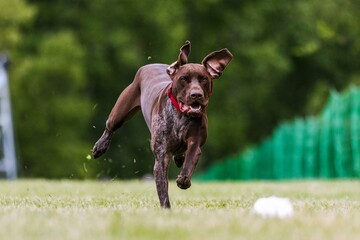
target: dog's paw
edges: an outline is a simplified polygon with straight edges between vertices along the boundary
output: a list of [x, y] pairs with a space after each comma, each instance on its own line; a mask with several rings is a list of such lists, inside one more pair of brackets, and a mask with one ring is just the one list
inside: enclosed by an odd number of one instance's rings
[[110, 140], [106, 140], [106, 141], [99, 142], [99, 140], [94, 146], [92, 152], [92, 154], [95, 159], [99, 157], [105, 153], [109, 147], [110, 143]]
[[181, 175], [178, 175], [176, 182], [178, 187], [182, 189], [188, 189], [191, 185], [191, 181], [189, 177]]
[[96, 159], [97, 158], [104, 154], [108, 149], [110, 145], [111, 141], [111, 137], [110, 134], [104, 133], [100, 139], [96, 142], [92, 150], [93, 157]]
[[174, 159], [175, 165], [179, 168], [181, 168], [183, 165], [185, 157], [183, 153], [182, 155], [175, 155], [173, 159]]

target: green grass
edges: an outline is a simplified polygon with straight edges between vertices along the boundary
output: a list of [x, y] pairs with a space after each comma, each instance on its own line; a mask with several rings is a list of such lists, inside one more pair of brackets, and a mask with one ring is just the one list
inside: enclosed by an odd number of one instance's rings
[[[1, 239], [172, 239], [219, 239], [223, 240], [234, 239], [327, 239], [360, 239], [360, 182], [356, 180], [334, 181], [255, 182], [230, 182], [208, 183], [193, 182], [193, 186], [185, 191], [178, 189], [173, 182], [170, 186], [170, 195], [172, 206], [170, 211], [160, 209], [153, 182], [127, 181], [100, 182], [86, 181], [67, 181], [22, 180], [18, 181], [0, 181], [0, 227]], [[294, 206], [295, 215], [288, 219], [264, 219], [252, 213], [252, 206], [257, 198], [270, 196], [272, 195], [290, 198]]]

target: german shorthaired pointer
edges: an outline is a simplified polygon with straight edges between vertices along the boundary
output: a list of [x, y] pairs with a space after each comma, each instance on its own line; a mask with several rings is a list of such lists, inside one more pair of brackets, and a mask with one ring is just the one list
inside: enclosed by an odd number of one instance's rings
[[151, 64], [140, 67], [132, 83], [121, 93], [106, 122], [106, 127], [103, 134], [93, 147], [93, 157], [97, 158], [106, 152], [109, 147], [112, 134], [119, 128], [136, 112], [141, 109], [147, 125], [151, 133], [151, 149], [155, 157], [154, 174], [158, 196], [162, 208], [170, 208], [170, 202], [168, 194], [168, 166], [173, 157], [176, 166], [182, 169], [176, 180], [178, 187], [185, 190], [191, 186], [191, 177], [201, 154], [201, 147], [206, 142], [208, 121], [206, 110], [213, 88], [213, 79], [219, 78], [232, 58], [232, 54], [225, 48], [211, 53], [203, 59], [202, 64], [188, 63], [188, 57], [190, 53], [190, 41], [186, 42], [181, 48], [177, 61], [170, 65], [162, 64]]

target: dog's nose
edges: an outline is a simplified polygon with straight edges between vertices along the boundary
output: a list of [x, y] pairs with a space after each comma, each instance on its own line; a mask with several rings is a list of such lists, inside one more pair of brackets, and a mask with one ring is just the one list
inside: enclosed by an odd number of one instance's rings
[[196, 99], [201, 99], [203, 96], [203, 92], [199, 89], [193, 89], [192, 91], [191, 89], [190, 96], [191, 98], [195, 100]]

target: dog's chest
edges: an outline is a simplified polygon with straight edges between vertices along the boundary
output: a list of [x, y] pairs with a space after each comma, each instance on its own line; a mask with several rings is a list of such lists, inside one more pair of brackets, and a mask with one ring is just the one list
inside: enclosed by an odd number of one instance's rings
[[152, 136], [152, 148], [161, 152], [166, 153], [175, 153], [180, 152], [185, 150], [186, 146], [185, 142], [187, 134], [192, 124], [191, 119], [178, 113], [176, 109], [173, 108], [170, 101], [167, 102], [162, 111], [153, 115], [151, 132]]

